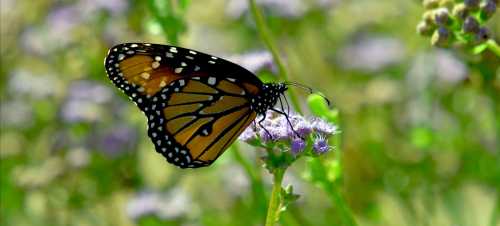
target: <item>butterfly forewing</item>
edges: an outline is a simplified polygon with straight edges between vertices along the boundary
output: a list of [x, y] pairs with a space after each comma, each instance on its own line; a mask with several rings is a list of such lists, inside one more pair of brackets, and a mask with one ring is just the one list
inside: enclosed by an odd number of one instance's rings
[[169, 162], [181, 167], [199, 167], [211, 164], [241, 133], [256, 118], [256, 112], [252, 110], [250, 102], [251, 96], [257, 95], [262, 88], [262, 84], [258, 78], [243, 68], [228, 61], [196, 51], [173, 46], [141, 43], [128, 43], [118, 45], [110, 49], [105, 61], [105, 66], [109, 77], [115, 85], [128, 95], [148, 117], [148, 133], [155, 145], [157, 151], [164, 155]]

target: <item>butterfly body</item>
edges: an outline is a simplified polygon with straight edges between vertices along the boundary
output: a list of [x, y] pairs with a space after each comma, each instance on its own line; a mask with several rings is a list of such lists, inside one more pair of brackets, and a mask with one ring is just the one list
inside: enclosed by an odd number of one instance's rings
[[105, 68], [111, 81], [130, 97], [145, 114], [148, 119], [148, 134], [155, 146], [156, 151], [160, 153], [171, 163], [182, 168], [195, 168], [209, 165], [218, 158], [253, 120], [259, 115], [264, 115], [267, 110], [272, 108], [287, 88], [284, 83], [263, 83], [252, 73], [242, 67], [220, 58], [192, 50], [173, 46], [143, 43], [124, 43], [111, 48], [105, 60]]

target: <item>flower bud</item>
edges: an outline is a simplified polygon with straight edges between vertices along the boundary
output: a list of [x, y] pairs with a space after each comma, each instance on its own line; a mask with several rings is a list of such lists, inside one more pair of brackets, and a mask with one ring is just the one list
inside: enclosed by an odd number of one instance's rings
[[468, 9], [473, 10], [473, 11], [478, 9], [479, 8], [480, 0], [464, 0], [464, 4]]
[[466, 33], [475, 33], [479, 30], [479, 26], [480, 26], [478, 21], [472, 16], [468, 16], [465, 20], [462, 26], [462, 30]]
[[469, 11], [463, 3], [459, 3], [461, 4], [456, 4], [454, 8], [453, 7], [452, 15], [457, 18], [463, 20], [469, 15]]
[[482, 3], [481, 2], [480, 11], [480, 15], [481, 19], [486, 20], [492, 17], [492, 16], [496, 11], [497, 5], [493, 0], [489, 0]]
[[417, 26], [417, 33], [423, 36], [428, 36], [432, 35], [433, 29], [434, 31], [433, 26], [432, 26], [428, 24], [424, 21], [421, 21]]
[[427, 11], [425, 12], [424, 13], [422, 17], [424, 22], [425, 21], [427, 24], [431, 25], [435, 25], [434, 14], [434, 12], [432, 11]]
[[445, 46], [449, 43], [450, 37], [450, 32], [444, 27], [439, 27], [433, 34], [431, 40], [431, 44], [435, 46]]
[[475, 35], [475, 40], [476, 44], [480, 44], [486, 41], [491, 38], [491, 33], [489, 29], [485, 27], [481, 27], [477, 33]]
[[448, 9], [446, 8], [439, 8], [434, 11], [434, 19], [437, 25], [444, 26], [445, 26], [450, 22], [449, 13]]

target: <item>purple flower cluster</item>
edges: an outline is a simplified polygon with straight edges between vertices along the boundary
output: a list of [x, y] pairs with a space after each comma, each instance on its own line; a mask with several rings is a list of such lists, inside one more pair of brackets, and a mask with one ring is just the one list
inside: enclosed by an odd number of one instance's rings
[[268, 112], [261, 126], [257, 123], [260, 119], [256, 119], [256, 122], [250, 126], [240, 135], [239, 139], [245, 142], [251, 143], [258, 140], [265, 144], [271, 142], [283, 142], [289, 144], [290, 150], [291, 153], [296, 156], [302, 153], [306, 149], [307, 144], [305, 139], [311, 136], [314, 138], [312, 147], [315, 154], [320, 154], [328, 152], [331, 148], [328, 144], [327, 137], [335, 134], [339, 131], [337, 126], [319, 118], [313, 118], [307, 119], [300, 115], [293, 113], [288, 116], [288, 118], [284, 115]]

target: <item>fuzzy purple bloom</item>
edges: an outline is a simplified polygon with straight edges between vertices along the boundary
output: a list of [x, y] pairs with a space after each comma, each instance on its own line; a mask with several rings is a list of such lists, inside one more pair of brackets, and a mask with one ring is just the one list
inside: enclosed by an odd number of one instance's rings
[[244, 142], [250, 142], [256, 139], [257, 137], [257, 135], [254, 127], [253, 126], [249, 126], [242, 132], [238, 139]]
[[[287, 116], [275, 113], [268, 113], [261, 126], [257, 124], [246, 129], [242, 134], [239, 139], [248, 142], [258, 138], [262, 143], [275, 142], [282, 142], [289, 145], [289, 150], [295, 157], [305, 150], [307, 143], [303, 138], [306, 138], [312, 135], [316, 138], [314, 142], [314, 152], [319, 154], [327, 152], [331, 149], [327, 141], [327, 137], [336, 134], [338, 130], [337, 126], [319, 118], [314, 118], [308, 119], [300, 115], [294, 113], [290, 113], [287, 121]], [[258, 122], [261, 119], [257, 119]]]
[[296, 156], [302, 152], [303, 152], [306, 146], [306, 145], [305, 141], [299, 138], [298, 138], [291, 140], [291, 149], [290, 147], [291, 153], [295, 156]]
[[322, 119], [318, 118], [312, 120], [312, 127], [314, 130], [315, 131], [319, 133], [327, 136], [335, 134], [338, 130], [337, 126], [326, 121]]
[[331, 147], [329, 145], [325, 137], [321, 136], [318, 136], [315, 140], [313, 145], [313, 149], [316, 154], [321, 154], [325, 153], [329, 151]]

